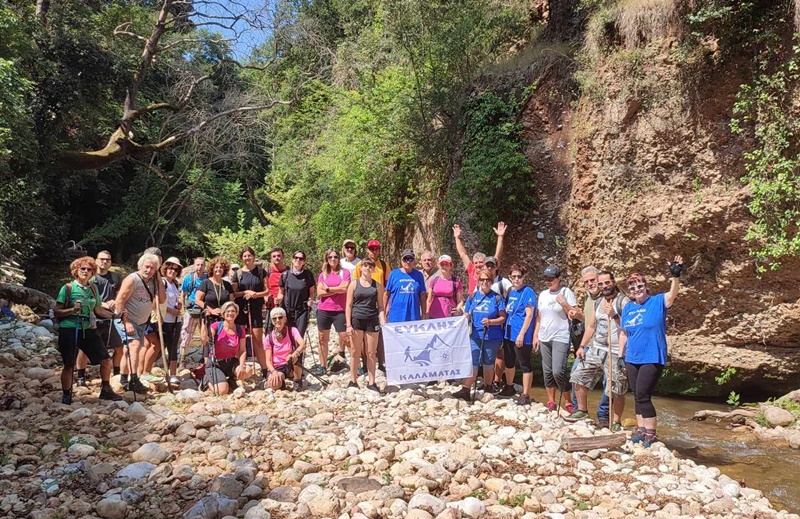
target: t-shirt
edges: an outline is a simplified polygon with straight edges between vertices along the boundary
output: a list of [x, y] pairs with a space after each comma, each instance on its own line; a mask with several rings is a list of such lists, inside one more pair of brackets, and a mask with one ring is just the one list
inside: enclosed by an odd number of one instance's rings
[[[238, 291], [253, 290], [251, 291], [260, 292], [264, 290], [264, 278], [266, 274], [265, 270], [257, 266], [251, 271], [240, 269], [232, 279], [232, 283], [238, 283]], [[235, 299], [236, 304], [239, 306], [240, 312], [249, 304], [252, 311], [260, 315], [264, 302], [263, 298], [259, 298], [245, 299], [243, 296]]]
[[66, 285], [62, 286], [55, 301], [63, 304], [65, 308], [72, 308], [78, 300], [83, 304], [78, 315], [71, 314], [58, 320], [61, 328], [77, 328], [84, 330], [90, 328], [90, 314], [96, 306], [101, 306], [101, 301], [97, 289], [92, 285], [88, 286], [84, 286], [74, 280], [70, 283], [71, 287], [68, 301]]
[[407, 272], [402, 269], [394, 269], [389, 275], [385, 290], [389, 295], [389, 312], [387, 316], [387, 322], [398, 322], [413, 321], [421, 319], [420, 294], [426, 293], [425, 282], [421, 272], [415, 269]]
[[[491, 287], [492, 290], [500, 295], [505, 298], [506, 298], [513, 286], [510, 280], [498, 275], [495, 279]], [[474, 290], [476, 293], [478, 290], [478, 286]]]
[[429, 318], [442, 318], [451, 316], [451, 310], [457, 307], [457, 294], [463, 291], [463, 287], [461, 281], [457, 278], [445, 279], [438, 275], [429, 280], [429, 295], [432, 299], [429, 312]]
[[269, 287], [268, 285], [269, 294], [273, 299], [278, 297], [279, 293], [279, 290], [281, 274], [289, 268], [285, 266], [282, 266], [279, 268], [272, 264], [270, 264], [269, 269], [269, 274], [268, 279]]
[[[494, 291], [490, 291], [487, 295], [481, 292], [470, 294], [467, 298], [465, 305], [465, 312], [470, 314], [472, 320], [473, 332], [479, 336], [483, 335], [484, 327], [481, 321], [483, 318], [494, 319], [500, 317], [500, 311], [505, 311], [505, 300]], [[487, 332], [486, 339], [495, 341], [503, 339], [504, 332], [503, 325], [489, 325]]]
[[214, 333], [215, 356], [218, 360], [222, 360], [237, 357], [239, 353], [239, 341], [246, 338], [245, 330], [243, 326], [236, 326], [236, 334], [226, 330], [222, 321], [218, 321], [211, 324], [212, 335]]
[[471, 262], [466, 266], [466, 270], [468, 278], [468, 293], [472, 293], [475, 292], [478, 284], [478, 278], [475, 267], [474, 263]]
[[664, 293], [650, 296], [642, 305], [632, 301], [624, 307], [621, 316], [621, 323], [627, 335], [627, 342], [625, 355], [626, 362], [637, 364], [652, 363], [664, 365], [667, 359], [666, 324], [667, 311]]
[[[275, 335], [274, 330], [264, 337], [263, 346], [265, 351], [270, 352], [273, 366], [278, 367], [286, 365], [292, 352], [292, 341], [288, 334], [284, 335], [283, 339], [279, 341]], [[301, 337], [297, 328], [292, 327], [290, 332], [294, 338], [295, 345]], [[272, 341], [270, 344], [270, 337]]]
[[[602, 300], [595, 302], [594, 312], [595, 332], [593, 339], [592, 345], [597, 348], [607, 351], [610, 339], [612, 347], [618, 355], [619, 349], [619, 344], [620, 328], [617, 324], [618, 320], [614, 318], [609, 318], [608, 314], [603, 311], [604, 305]], [[616, 316], [621, 314], [622, 309], [630, 301], [626, 296], [619, 297], [619, 293], [611, 302], [614, 310], [612, 313]]]
[[344, 255], [340, 259], [340, 263], [343, 269], [345, 269], [351, 274], [351, 279], [354, 278], [354, 273], [357, 266], [360, 263], [361, 259], [357, 257], [354, 257], [353, 261], [348, 261]]
[[525, 309], [530, 306], [533, 310], [532, 319], [526, 332], [523, 339], [523, 344], [527, 345], [532, 343], [533, 331], [535, 327], [535, 315], [537, 298], [534, 290], [527, 285], [522, 287], [522, 290], [518, 291], [513, 288], [509, 291], [506, 303], [506, 309], [508, 316], [506, 323], [506, 331], [505, 338], [512, 341], [516, 340], [524, 324], [526, 313]]
[[434, 266], [430, 273], [426, 273], [423, 269], [420, 270], [422, 273], [426, 283], [426, 286], [429, 290], [434, 279], [440, 276], [440, 271], [438, 267]]
[[121, 287], [122, 281], [122, 277], [116, 272], [109, 271], [105, 274], [97, 273], [95, 277], [98, 278], [102, 278], [107, 281], [111, 292], [110, 296], [106, 299], [106, 294], [100, 293], [103, 298], [103, 302], [106, 302], [115, 299], [117, 294]]
[[[329, 295], [321, 295], [319, 299], [318, 310], [334, 312], [343, 312], [346, 304], [347, 296], [346, 292]], [[343, 269], [338, 272], [332, 271], [326, 276], [323, 271], [318, 278], [318, 283], [323, 283], [332, 288], [337, 287], [345, 280], [349, 285], [351, 279], [349, 270]]]
[[102, 302], [105, 302], [114, 299], [116, 294], [111, 283], [107, 279], [100, 276], [95, 276], [91, 279], [96, 288], [100, 296]]
[[209, 278], [204, 280], [201, 284], [198, 290], [204, 292], [204, 297], [203, 302], [210, 308], [214, 309], [219, 308], [226, 302], [230, 300], [230, 297], [233, 292], [232, 284], [224, 280], [223, 279], [219, 285]]
[[569, 288], [563, 287], [554, 293], [549, 290], [545, 290], [540, 293], [538, 297], [538, 307], [540, 323], [538, 337], [540, 341], [554, 341], [570, 343], [569, 325], [569, 321], [566, 313], [561, 305], [556, 299], [559, 294], [564, 296], [568, 304], [575, 306], [577, 302], [575, 294]]
[[[171, 283], [162, 278], [165, 284], [166, 290], [166, 300], [167, 308], [171, 309], [175, 309], [179, 300], [180, 289], [173, 283]], [[173, 315], [166, 311], [163, 316], [163, 322], [168, 323], [174, 323], [182, 320], [179, 316]]]
[[588, 292], [584, 303], [583, 312], [585, 319], [584, 323], [587, 326], [594, 321], [595, 315], [595, 311], [597, 300], [601, 296], [598, 294], [597, 298], [592, 298]]
[[186, 294], [188, 294], [187, 299], [187, 306], [195, 306], [194, 303], [197, 290], [199, 289], [204, 280], [208, 279], [208, 274], [206, 273], [199, 277], [196, 273], [192, 273], [186, 275], [183, 279], [181, 287], [181, 291]]
[[282, 307], [285, 309], [298, 311], [307, 308], [307, 302], [310, 298], [310, 289], [316, 286], [314, 274], [309, 269], [304, 269], [297, 275], [290, 269], [280, 276], [280, 286], [283, 290], [284, 296]]
[[[388, 278], [389, 274], [388, 270], [389, 266], [383, 259], [375, 260], [375, 265], [371, 278], [385, 287], [388, 282]], [[364, 263], [360, 262], [356, 266], [355, 273], [353, 277], [355, 280], [361, 277], [361, 267]]]

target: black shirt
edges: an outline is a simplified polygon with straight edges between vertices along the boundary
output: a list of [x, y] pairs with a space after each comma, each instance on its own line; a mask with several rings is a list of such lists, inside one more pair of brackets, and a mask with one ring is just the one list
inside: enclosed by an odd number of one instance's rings
[[295, 275], [290, 268], [281, 275], [279, 286], [283, 289], [284, 297], [282, 307], [287, 310], [301, 311], [308, 308], [306, 303], [310, 298], [310, 289], [316, 286], [316, 281], [313, 273], [309, 269], [304, 269], [300, 274]]
[[[102, 292], [101, 291], [102, 301], [105, 302], [115, 298], [121, 286], [122, 280], [120, 275], [111, 271], [109, 271], [105, 274], [96, 273], [96, 278], [102, 278], [108, 282], [109, 297], [106, 299], [106, 293]], [[98, 288], [102, 282], [101, 280], [98, 284]]]
[[203, 301], [208, 307], [214, 309], [219, 308], [226, 302], [230, 300], [230, 296], [233, 292], [232, 284], [227, 281], [223, 280], [221, 285], [215, 284], [213, 280], [210, 278], [203, 281], [198, 288], [198, 291], [202, 291], [205, 295]]
[[[266, 272], [261, 267], [257, 266], [251, 271], [247, 271], [240, 269], [233, 278], [232, 282], [237, 283], [238, 287], [237, 291], [241, 292], [247, 290], [251, 290], [256, 292], [260, 292], [264, 290], [264, 279]], [[243, 296], [235, 300], [241, 311], [249, 303], [252, 308], [260, 310], [264, 303], [264, 297], [259, 297], [246, 300]]]

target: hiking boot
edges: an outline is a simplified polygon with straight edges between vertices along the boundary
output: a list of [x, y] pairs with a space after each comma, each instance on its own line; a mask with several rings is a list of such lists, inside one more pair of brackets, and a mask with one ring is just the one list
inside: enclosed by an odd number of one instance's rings
[[583, 411], [579, 409], [570, 414], [569, 416], [565, 417], [565, 421], [573, 423], [590, 418], [587, 411]]
[[356, 381], [352, 381], [348, 384], [347, 388], [359, 388], [359, 386], [357, 382]]
[[129, 380], [128, 385], [127, 383], [126, 391], [132, 391], [138, 393], [146, 393], [149, 391], [147, 387], [143, 385], [141, 381], [137, 378], [138, 379]]
[[557, 406], [556, 407], [556, 403], [553, 401], [548, 401], [546, 405], [547, 409], [551, 411], [555, 411]]
[[644, 427], [639, 427], [630, 438], [631, 442], [635, 444], [643, 441], [646, 435], [646, 431]]
[[380, 393], [380, 391], [379, 387], [375, 384], [369, 384], [368, 386], [367, 384], [367, 389], [375, 392]]
[[531, 400], [529, 396], [522, 394], [524, 395], [520, 395], [516, 403], [521, 406], [525, 405], [529, 405], [531, 404]]
[[65, 393], [67, 394], [62, 394], [62, 398], [61, 403], [67, 405], [71, 405], [72, 403], [72, 395], [69, 393]]
[[119, 401], [124, 400], [122, 396], [118, 394], [109, 386], [104, 385], [101, 388], [99, 395], [99, 400]]
[[646, 435], [644, 438], [642, 442], [642, 446], [645, 448], [650, 448], [654, 443], [659, 442], [660, 442], [660, 439], [654, 434], [652, 435]]
[[292, 390], [294, 392], [301, 392], [303, 391], [303, 387], [302, 380], [295, 380], [293, 381]]
[[459, 390], [451, 394], [451, 398], [460, 399], [464, 400], [468, 402], [471, 401], [470, 394], [470, 388], [462, 386]]
[[85, 378], [81, 377], [79, 377], [78, 379], [77, 377], [76, 385], [79, 387], [87, 387], [86, 381]]
[[609, 421], [608, 417], [604, 417], [598, 416], [597, 421], [597, 426], [602, 429], [604, 428], [608, 428], [609, 426]]
[[505, 385], [500, 392], [497, 393], [498, 396], [503, 397], [512, 397], [516, 395], [516, 391], [513, 385]]
[[610, 429], [613, 432], [618, 432], [622, 431], [622, 427], [620, 422], [614, 422]]

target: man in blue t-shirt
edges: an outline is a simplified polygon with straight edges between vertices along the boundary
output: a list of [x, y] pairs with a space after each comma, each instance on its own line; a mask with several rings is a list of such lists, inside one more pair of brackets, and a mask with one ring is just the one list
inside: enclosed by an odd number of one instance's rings
[[193, 262], [194, 272], [186, 275], [182, 280], [180, 297], [181, 305], [186, 311], [183, 320], [180, 349], [181, 355], [181, 367], [183, 367], [189, 343], [192, 339], [196, 330], [201, 325], [201, 310], [195, 303], [195, 297], [197, 290], [204, 280], [208, 279], [208, 275], [205, 271], [205, 259], [202, 257], [196, 257]]
[[384, 293], [384, 305], [386, 309], [387, 322], [400, 322], [420, 320], [427, 317], [425, 313], [427, 298], [424, 276], [421, 272], [415, 269], [415, 256], [413, 250], [405, 249], [402, 253], [402, 267], [392, 270], [387, 281]]

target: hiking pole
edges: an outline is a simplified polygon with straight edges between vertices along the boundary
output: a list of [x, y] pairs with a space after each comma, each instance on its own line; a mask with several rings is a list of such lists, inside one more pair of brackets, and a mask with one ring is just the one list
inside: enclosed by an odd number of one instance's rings
[[[488, 326], [484, 326], [482, 335], [481, 340], [479, 352], [479, 364], [478, 369], [481, 369], [483, 360], [483, 354], [484, 344], [487, 334], [488, 330]], [[473, 389], [472, 393], [471, 402], [474, 404], [477, 393], [477, 371], [476, 369], [475, 379], [473, 383]], [[484, 376], [484, 388], [486, 385], [486, 381]]]
[[253, 340], [252, 328], [252, 300], [247, 300], [248, 327], [248, 336], [250, 343], [250, 350], [252, 363], [253, 375], [255, 379], [256, 367], [256, 357], [255, 350], [256, 346]]
[[169, 369], [167, 356], [163, 333], [163, 317], [161, 313], [161, 306], [157, 296], [156, 312], [158, 332], [161, 349], [162, 362], [164, 366], [165, 374], [165, 379], [169, 391], [172, 395], [173, 390], [169, 382]]
[[320, 364], [321, 359], [319, 356], [315, 356], [312, 340], [311, 342], [310, 337], [308, 326], [305, 333], [305, 339], [310, 348], [311, 354], [312, 362], [314, 362], [314, 366], [318, 366], [323, 369], [323, 374], [325, 367]]
[[[131, 388], [131, 377], [133, 376], [131, 372], [133, 371], [132, 364], [131, 356], [129, 346], [129, 338], [125, 327], [125, 323], [121, 320], [120, 321], [123, 332], [123, 342], [129, 371], [128, 376], [129, 377], [127, 387]], [[134, 402], [138, 401], [137, 400], [136, 392], [133, 391]]]
[[[559, 417], [563, 418], [561, 414], [561, 402], [563, 397], [564, 389], [565, 384], [558, 385], [559, 395], [558, 402], [557, 406], [556, 411]], [[564, 367], [562, 373], [562, 381], [569, 375], [567, 375], [569, 363], [568, 364], [569, 351], [570, 351], [568, 347], [564, 362]], [[551, 359], [552, 357], [552, 351], [551, 353]]]
[[[70, 373], [70, 377], [69, 396], [71, 402], [73, 395], [73, 389], [78, 352], [78, 341], [79, 329], [81, 322], [81, 318], [78, 314], [76, 317], [76, 322], [73, 346], [72, 351], [72, 367]], [[76, 303], [81, 307], [80, 300]]]
[[216, 369], [215, 342], [215, 337], [213, 333], [212, 326], [213, 323], [208, 325], [211, 338], [211, 341], [209, 345], [209, 365], [211, 369], [211, 376], [213, 388], [212, 391], [215, 396], [219, 396], [217, 385], [216, 373]]
[[[608, 345], [608, 353], [609, 375], [607, 382], [607, 387], [609, 403], [609, 430], [613, 429], [614, 419], [613, 390], [614, 372], [613, 368], [612, 345], [611, 337], [609, 334]], [[609, 324], [609, 329], [611, 328]]]
[[[319, 374], [312, 371], [305, 367], [303, 363], [300, 362], [301, 371], [310, 375], [317, 379], [324, 387], [328, 386], [330, 382], [321, 377]], [[305, 334], [305, 340], [307, 344], [308, 344], [312, 354], [312, 362], [314, 362], [314, 353], [313, 344], [310, 339], [310, 335], [307, 327]], [[318, 363], [315, 365], [319, 365]]]

